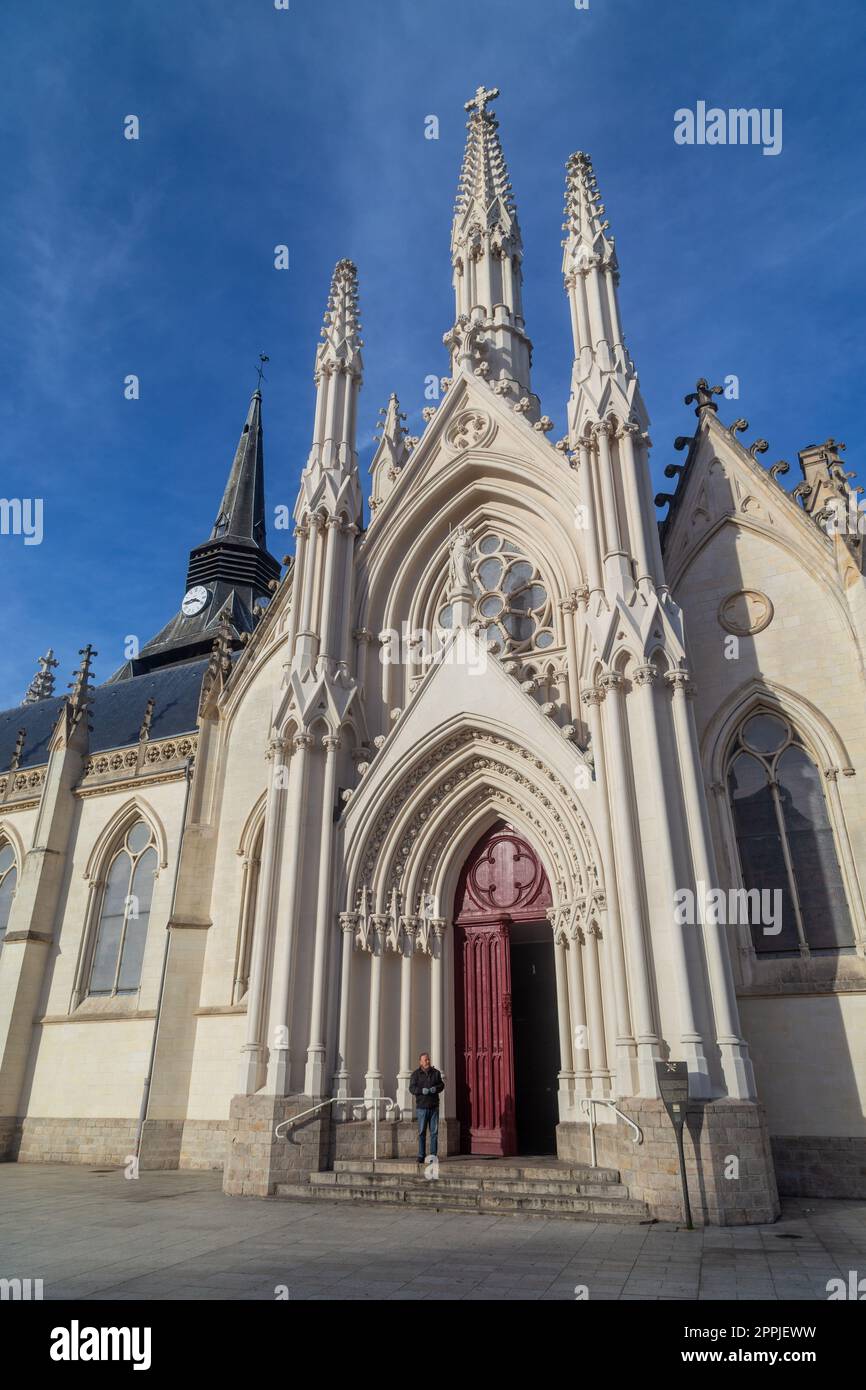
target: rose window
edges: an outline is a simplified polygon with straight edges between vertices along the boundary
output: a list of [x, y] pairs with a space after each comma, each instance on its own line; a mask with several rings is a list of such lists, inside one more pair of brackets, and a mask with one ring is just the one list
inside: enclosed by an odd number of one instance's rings
[[[534, 563], [525, 556], [516, 544], [497, 535], [487, 534], [473, 546], [471, 562], [472, 585], [475, 598], [475, 616], [485, 624], [488, 641], [494, 644], [492, 649], [500, 654], [548, 648], [554, 645], [550, 599], [546, 587]], [[453, 623], [452, 604], [443, 601], [438, 614], [440, 628], [450, 629]]]

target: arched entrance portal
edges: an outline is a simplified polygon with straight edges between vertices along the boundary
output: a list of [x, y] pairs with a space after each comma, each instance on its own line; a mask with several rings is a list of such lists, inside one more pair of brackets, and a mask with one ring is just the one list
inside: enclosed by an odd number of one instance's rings
[[547, 875], [533, 848], [509, 825], [500, 820], [478, 841], [462, 869], [455, 897], [455, 1007], [457, 1086], [457, 1108], [463, 1152], [492, 1156], [555, 1152], [559, 1055], [553, 940], [546, 912], [552, 901]]

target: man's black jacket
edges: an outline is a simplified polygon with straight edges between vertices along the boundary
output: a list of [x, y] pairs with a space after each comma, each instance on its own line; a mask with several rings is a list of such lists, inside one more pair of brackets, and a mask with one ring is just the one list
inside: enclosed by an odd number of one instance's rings
[[[439, 1093], [444, 1090], [444, 1082], [438, 1069], [432, 1067], [427, 1071], [419, 1067], [413, 1073], [410, 1080], [410, 1093], [416, 1097], [416, 1103], [418, 1108], [438, 1108], [439, 1102]], [[432, 1093], [426, 1095], [421, 1094], [425, 1087]]]

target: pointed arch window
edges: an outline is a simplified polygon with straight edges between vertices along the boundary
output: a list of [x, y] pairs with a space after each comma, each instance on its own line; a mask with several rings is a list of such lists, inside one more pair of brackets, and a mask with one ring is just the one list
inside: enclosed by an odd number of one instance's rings
[[[514, 542], [498, 534], [486, 533], [473, 546], [471, 562], [472, 585], [475, 597], [475, 616], [485, 622], [488, 641], [495, 643], [498, 654], [544, 649], [556, 645], [552, 624], [552, 607], [547, 586], [537, 567]], [[439, 627], [448, 631], [453, 625], [452, 608], [443, 594], [438, 613]]]
[[766, 933], [760, 923], [752, 926], [753, 946], [758, 954], [816, 953], [853, 949], [855, 937], [820, 772], [792, 725], [778, 714], [760, 711], [746, 718], [735, 737], [728, 760], [727, 785], [743, 882], [746, 890], [778, 890], [781, 894], [781, 931], [774, 935]]
[[123, 841], [112, 858], [106, 875], [92, 959], [87, 993], [93, 996], [134, 994], [140, 987], [141, 973], [158, 858], [152, 829], [147, 822], [138, 819], [126, 831]]
[[0, 950], [5, 939], [11, 908], [17, 885], [17, 867], [13, 848], [9, 841], [0, 840]]

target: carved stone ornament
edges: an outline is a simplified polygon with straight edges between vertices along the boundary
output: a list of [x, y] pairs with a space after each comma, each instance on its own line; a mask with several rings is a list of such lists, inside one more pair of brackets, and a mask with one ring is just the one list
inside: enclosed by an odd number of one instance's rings
[[447, 444], [453, 449], [460, 451], [471, 448], [482, 447], [491, 441], [495, 428], [489, 416], [481, 411], [465, 411], [460, 413], [448, 431], [446, 437]]
[[720, 625], [730, 633], [742, 636], [755, 634], [765, 629], [773, 619], [774, 607], [768, 596], [757, 590], [741, 590], [728, 595], [721, 603], [718, 610], [718, 620]]

